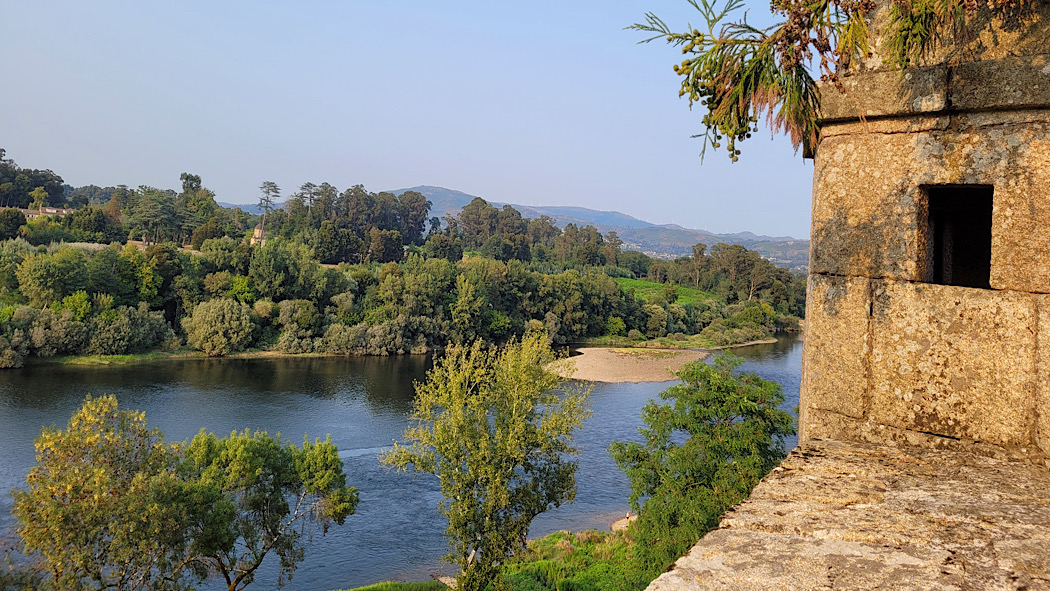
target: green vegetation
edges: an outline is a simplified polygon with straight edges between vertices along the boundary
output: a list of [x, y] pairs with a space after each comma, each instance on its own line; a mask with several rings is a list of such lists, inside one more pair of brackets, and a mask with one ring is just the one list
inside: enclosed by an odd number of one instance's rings
[[[743, 359], [722, 355], [710, 366], [699, 362], [687, 365], [677, 374], [684, 382], [660, 393], [664, 403], [650, 402], [643, 410], [642, 442], [615, 442], [609, 450], [632, 484], [631, 504], [639, 518], [628, 529], [615, 532], [558, 532], [531, 542], [502, 563], [491, 587], [522, 591], [557, 589], [592, 591], [643, 589], [711, 528], [725, 511], [748, 496], [751, 490], [785, 455], [783, 439], [794, 433], [792, 416], [778, 408], [784, 399], [778, 384], [765, 381], [752, 374], [734, 375]], [[459, 459], [449, 468], [462, 479], [472, 474]], [[653, 353], [638, 350], [640, 356]]]
[[242, 589], [254, 581], [256, 569], [270, 552], [280, 557], [281, 579], [290, 578], [305, 551], [304, 543], [315, 527], [324, 533], [332, 521], [341, 525], [357, 506], [357, 492], [346, 484], [337, 450], [329, 441], [304, 442], [301, 448], [259, 432], [234, 433], [223, 439], [202, 431], [188, 444], [167, 444], [157, 429], [148, 429], [143, 413], [118, 409], [115, 397], [88, 398], [65, 429], [45, 428], [36, 442], [38, 464], [29, 471], [24, 489], [14, 491], [14, 510], [25, 549], [41, 558], [36, 570], [2, 575], [7, 578], [22, 577], [36, 589], [191, 589], [193, 584], [217, 572], [231, 591]]
[[668, 286], [667, 284], [644, 280], [622, 277], [618, 277], [614, 280], [625, 290], [634, 290], [636, 295], [647, 300], [662, 298], [666, 300], [671, 296], [675, 298], [674, 300], [667, 303], [682, 305], [695, 305], [707, 300], [716, 299], [700, 290], [687, 286]]
[[599, 532], [591, 530], [579, 533], [558, 532], [530, 542], [527, 550], [506, 566], [507, 587], [516, 591], [537, 591], [551, 589], [571, 589], [581, 591], [606, 591], [642, 589], [652, 580], [640, 578], [640, 574], [631, 572], [628, 567], [633, 546], [631, 538], [623, 532]]
[[716, 526], [720, 515], [747, 496], [760, 479], [779, 463], [785, 454], [783, 439], [794, 433], [793, 417], [777, 407], [785, 401], [779, 384], [765, 381], [752, 374], [737, 376], [732, 373], [744, 360], [722, 355], [711, 365], [695, 363], [686, 366], [677, 374], [683, 382], [660, 393], [665, 404], [650, 403], [643, 408], [642, 442], [614, 442], [609, 451], [632, 484], [631, 504], [640, 516], [630, 529], [636, 541], [633, 566], [649, 573], [659, 573], [682, 554], [704, 534]]
[[[708, 145], [718, 149], [724, 141], [730, 157], [736, 161], [740, 153], [736, 146], [757, 131], [758, 117], [765, 115], [773, 133], [786, 132], [796, 149], [801, 146], [804, 154], [812, 154], [817, 142], [820, 99], [816, 78], [841, 87], [840, 77], [854, 69], [869, 53], [872, 35], [867, 20], [878, 4], [873, 0], [772, 0], [770, 10], [783, 20], [767, 29], [759, 29], [747, 23], [746, 10], [737, 22], [729, 19], [744, 7], [744, 0], [689, 0], [703, 18], [705, 31], [690, 27], [676, 32], [653, 13], [646, 13], [646, 22], [633, 25], [629, 28], [654, 35], [643, 42], [661, 39], [680, 49], [685, 59], [672, 67], [681, 78], [679, 96], [703, 107], [704, 142], [702, 155]], [[989, 0], [983, 3], [966, 0], [912, 0], [893, 2], [885, 29], [884, 57], [893, 67], [904, 68], [919, 61], [933, 48], [976, 39], [981, 28], [989, 27], [995, 16], [1015, 21], [1033, 1], [1029, 0]]]
[[444, 498], [440, 511], [448, 519], [447, 536], [451, 552], [445, 559], [461, 568], [455, 588], [468, 591], [482, 591], [490, 585], [501, 589], [504, 563], [524, 547], [529, 526], [536, 515], [575, 499], [575, 467], [572, 436], [589, 413], [585, 408], [586, 391], [555, 392], [562, 379], [547, 369], [555, 359], [544, 335], [533, 333], [501, 350], [488, 350], [477, 341], [471, 348], [455, 347], [448, 350], [417, 388], [413, 419], [417, 424], [405, 430], [406, 447], [399, 444], [381, 457], [384, 464], [438, 476]]
[[[267, 181], [260, 189], [265, 221], [240, 211], [221, 208], [197, 175], [182, 173], [182, 189], [69, 187], [56, 198], [47, 184], [48, 172], [33, 190], [49, 204], [76, 206], [64, 217], [44, 215], [28, 223], [18, 209], [0, 210], [0, 230], [15, 237], [0, 241], [0, 367], [21, 367], [28, 359], [86, 355], [111, 359], [155, 351], [179, 352], [185, 344], [214, 357], [250, 350], [297, 354], [383, 355], [427, 352], [476, 340], [499, 345], [541, 328], [554, 344], [604, 338], [713, 347], [767, 338], [775, 331], [794, 328], [804, 309], [805, 281], [737, 245], [693, 246], [692, 256], [663, 262], [636, 251], [623, 251], [616, 233], [601, 234], [593, 226], [557, 228], [551, 218], [526, 219], [513, 207], [496, 208], [476, 198], [454, 217], [427, 219], [430, 203], [417, 192], [371, 194], [359, 185], [340, 192], [333, 185], [306, 183], [282, 205], [279, 187]], [[5, 175], [24, 171], [10, 160], [1, 161]]]
[[449, 588], [437, 581], [431, 582], [409, 583], [400, 583], [388, 582], [345, 590], [346, 591], [444, 591]]

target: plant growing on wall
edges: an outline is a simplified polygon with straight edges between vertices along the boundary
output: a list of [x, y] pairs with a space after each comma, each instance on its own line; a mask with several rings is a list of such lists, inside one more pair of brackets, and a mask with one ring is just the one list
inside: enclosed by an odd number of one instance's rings
[[[745, 16], [733, 21], [745, 4], [743, 0], [686, 0], [700, 12], [705, 29], [673, 30], [654, 13], [646, 13], [645, 23], [637, 23], [627, 28], [653, 34], [642, 43], [664, 38], [668, 44], [681, 48], [684, 60], [673, 68], [681, 78], [679, 96], [687, 97], [690, 105], [703, 106], [703, 155], [708, 145], [719, 149], [723, 144], [734, 162], [741, 153], [736, 144], [757, 131], [758, 118], [765, 117], [773, 133], [787, 133], [796, 149], [802, 147], [805, 155], [815, 149], [820, 98], [816, 79], [839, 85], [839, 79], [869, 53], [870, 32], [865, 17], [876, 8], [876, 0], [771, 0], [771, 11], [783, 20], [767, 29], [749, 25]], [[895, 0], [890, 9], [885, 60], [895, 67], [904, 68], [940, 44], [949, 45], [969, 37], [968, 25], [979, 12], [1014, 15], [1036, 0]]]

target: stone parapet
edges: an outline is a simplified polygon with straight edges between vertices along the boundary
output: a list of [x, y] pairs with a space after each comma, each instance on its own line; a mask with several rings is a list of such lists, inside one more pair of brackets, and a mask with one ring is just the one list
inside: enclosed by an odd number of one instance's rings
[[648, 587], [649, 591], [726, 589], [779, 590], [837, 589], [1050, 590], [1050, 470], [1027, 462], [991, 457], [962, 448], [946, 450], [813, 440], [804, 443], [756, 487], [750, 498], [722, 517], [720, 525]]

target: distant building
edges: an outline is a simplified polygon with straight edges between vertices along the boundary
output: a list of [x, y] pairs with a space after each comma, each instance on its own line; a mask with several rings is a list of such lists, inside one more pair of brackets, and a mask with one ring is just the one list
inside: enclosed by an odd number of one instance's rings
[[266, 241], [268, 237], [269, 233], [264, 232], [260, 222], [253, 230], [252, 235], [250, 239], [250, 245], [265, 245]]
[[75, 210], [71, 208], [61, 208], [46, 206], [36, 209], [20, 209], [27, 220], [33, 220], [42, 217], [47, 217], [54, 216], [63, 217], [73, 212]]

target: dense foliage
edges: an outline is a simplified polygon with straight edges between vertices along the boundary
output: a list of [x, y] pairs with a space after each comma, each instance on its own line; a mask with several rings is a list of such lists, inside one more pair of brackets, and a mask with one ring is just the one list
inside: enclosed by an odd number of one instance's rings
[[776, 330], [793, 329], [804, 310], [804, 281], [738, 245], [695, 246], [693, 256], [665, 262], [636, 251], [624, 251], [617, 235], [571, 224], [559, 229], [551, 218], [526, 219], [513, 207], [496, 208], [477, 198], [455, 216], [428, 219], [430, 203], [418, 192], [372, 194], [359, 185], [341, 192], [328, 183], [305, 184], [282, 205], [278, 186], [268, 181], [261, 188], [266, 220], [219, 206], [197, 175], [181, 174], [181, 191], [138, 188], [65, 187], [68, 205], [78, 205], [71, 214], [27, 220], [19, 209], [0, 209], [0, 261], [0, 367], [20, 367], [31, 356], [137, 353], [163, 347], [176, 351], [184, 343], [213, 357], [255, 348], [289, 353], [382, 354], [418, 353], [479, 339], [498, 344], [541, 327], [555, 344], [603, 337], [683, 340], [686, 335], [699, 335], [697, 345], [724, 345], [769, 337]]
[[734, 375], [733, 371], [744, 360], [721, 355], [712, 365], [697, 363], [687, 365], [677, 374], [683, 382], [660, 393], [666, 404], [648, 403], [642, 413], [642, 442], [614, 442], [609, 451], [631, 482], [630, 504], [640, 514], [631, 531], [636, 540], [634, 566], [654, 576], [679, 557], [705, 533], [716, 526], [722, 513], [745, 498], [758, 481], [781, 461], [785, 454], [783, 439], [794, 433], [793, 417], [779, 408], [784, 400], [779, 384], [763, 380], [754, 374]]
[[449, 561], [461, 567], [456, 589], [482, 591], [490, 585], [502, 589], [503, 562], [524, 548], [529, 526], [536, 515], [575, 499], [574, 432], [587, 416], [585, 391], [554, 391], [562, 380], [548, 369], [555, 359], [544, 335], [532, 332], [519, 342], [514, 342], [501, 350], [489, 350], [476, 341], [472, 347], [454, 347], [447, 351], [416, 390], [414, 425], [405, 431], [407, 446], [398, 444], [381, 458], [386, 464], [438, 476], [444, 500], [440, 508], [448, 521]]
[[193, 584], [217, 572], [231, 591], [242, 589], [252, 582], [262, 560], [271, 552], [280, 558], [282, 581], [303, 557], [308, 523], [319, 523], [323, 532], [331, 521], [342, 524], [357, 506], [357, 492], [346, 484], [338, 452], [328, 439], [295, 447], [263, 433], [235, 433], [224, 439], [202, 432], [188, 444], [166, 444], [158, 429], [148, 429], [143, 413], [118, 409], [115, 397], [89, 398], [72, 417], [66, 430], [46, 427], [37, 442], [38, 464], [29, 471], [25, 489], [14, 491], [14, 512], [26, 550], [40, 556], [40, 577], [30, 583], [34, 588], [64, 590], [164, 590], [191, 589]]

